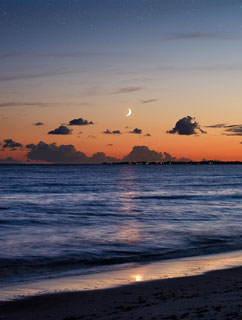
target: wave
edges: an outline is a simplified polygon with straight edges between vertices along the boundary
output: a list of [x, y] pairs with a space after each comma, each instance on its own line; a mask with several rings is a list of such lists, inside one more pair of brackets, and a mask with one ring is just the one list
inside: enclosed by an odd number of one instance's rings
[[219, 195], [215, 194], [216, 195], [143, 195], [134, 197], [133, 199], [140, 200], [201, 200], [221, 200], [238, 199], [242, 199], [242, 194]]
[[186, 248], [181, 248], [177, 249], [173, 248], [166, 248], [149, 250], [141, 252], [137, 251], [122, 251], [124, 250], [109, 251], [108, 254], [100, 256], [81, 257], [73, 256], [65, 256], [37, 258], [0, 258], [0, 281], [6, 279], [10, 280], [15, 278], [22, 277], [57, 274], [60, 273], [74, 271], [77, 273], [90, 273], [93, 268], [104, 266], [118, 265], [130, 263], [143, 263], [195, 256], [205, 255], [206, 254], [219, 253], [238, 250], [241, 249], [241, 244], [228, 238], [223, 239], [221, 238], [213, 239], [202, 238], [200, 239], [195, 239], [190, 241], [190, 246]]

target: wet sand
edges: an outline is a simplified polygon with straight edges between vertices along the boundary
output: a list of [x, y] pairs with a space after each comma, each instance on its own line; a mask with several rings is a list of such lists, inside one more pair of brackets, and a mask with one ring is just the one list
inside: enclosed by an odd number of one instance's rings
[[117, 319], [150, 319], [148, 320], [169, 319], [221, 319], [242, 319], [242, 267], [209, 272], [203, 275], [141, 282], [121, 287], [90, 291], [72, 292], [42, 295], [9, 302], [2, 302], [0, 305], [0, 319], [19, 320], [35, 320], [52, 319], [56, 320], [97, 319], [102, 320]]

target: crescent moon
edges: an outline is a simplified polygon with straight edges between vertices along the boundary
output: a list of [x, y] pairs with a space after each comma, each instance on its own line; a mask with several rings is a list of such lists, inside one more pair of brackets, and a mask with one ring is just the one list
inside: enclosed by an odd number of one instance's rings
[[126, 114], [126, 117], [129, 117], [132, 113], [132, 111], [129, 107], [128, 109], [128, 114]]

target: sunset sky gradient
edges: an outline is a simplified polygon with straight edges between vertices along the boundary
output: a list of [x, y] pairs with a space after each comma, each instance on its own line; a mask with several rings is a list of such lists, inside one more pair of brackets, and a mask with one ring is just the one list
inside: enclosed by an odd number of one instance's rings
[[[0, 140], [1, 144], [0, 159], [9, 157], [26, 162], [27, 144], [36, 144], [40, 142], [70, 145], [89, 156], [97, 152], [104, 152], [108, 156], [123, 158], [136, 145], [144, 145], [158, 152], [167, 152], [178, 158], [184, 157], [194, 160], [208, 159], [231, 160], [242, 160], [242, 1], [236, 0], [73, 0], [24, 0], [0, 0], [0, 37], [1, 41], [0, 58]], [[196, 130], [187, 134], [171, 133], [177, 122], [189, 115], [202, 131]], [[69, 128], [71, 134], [47, 134], [61, 126]], [[22, 147], [4, 147], [4, 142], [7, 138], [19, 143]], [[93, 123], [82, 125], [70, 125], [70, 121], [81, 118]], [[132, 116], [126, 117], [128, 108], [132, 108]], [[140, 133], [131, 133], [135, 129], [141, 129]], [[118, 129], [121, 134], [111, 134]], [[103, 133], [108, 129], [111, 133]]]

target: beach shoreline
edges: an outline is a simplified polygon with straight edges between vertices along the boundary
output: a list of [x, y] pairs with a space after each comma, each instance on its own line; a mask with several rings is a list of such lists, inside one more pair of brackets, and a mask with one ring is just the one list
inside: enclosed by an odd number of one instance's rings
[[18, 320], [45, 319], [63, 320], [90, 319], [159, 319], [242, 319], [242, 267], [233, 268], [208, 272], [202, 275], [141, 282], [119, 287], [96, 290], [73, 292], [66, 292], [28, 297], [24, 299], [0, 303], [0, 319]]
[[206, 255], [196, 256], [143, 263], [139, 263], [135, 264], [131, 263], [113, 266], [113, 270], [110, 265], [106, 271], [97, 272], [81, 275], [75, 274], [67, 276], [40, 278], [32, 279], [27, 281], [11, 283], [0, 284], [0, 302], [20, 299], [40, 295], [56, 293], [79, 291], [88, 291], [112, 288], [132, 284], [136, 282], [140, 282], [174, 278], [200, 275], [210, 271], [232, 268], [242, 266], [242, 250], [236, 251]]
[[[86, 278], [86, 282], [81, 284], [87, 288], [80, 290], [81, 286], [78, 281], [74, 287], [73, 283], [78, 278], [67, 278], [45, 282], [50, 286], [43, 290], [35, 291], [42, 286], [36, 287], [29, 285], [25, 285], [25, 294], [17, 295], [15, 300], [0, 302], [0, 319], [18, 320], [45, 319], [63, 320], [90, 319], [193, 319], [203, 318], [208, 319], [240, 319], [240, 311], [242, 319], [242, 302], [240, 303], [242, 296], [242, 251], [188, 258], [159, 262], [115, 272], [106, 273], [106, 279], [102, 279], [102, 274], [92, 275], [93, 286], [91, 283], [88, 289], [88, 283], [92, 277]], [[58, 284], [60, 289], [53, 290], [53, 283]], [[18, 290], [12, 286], [10, 294]], [[128, 274], [126, 279], [121, 277], [122, 273]], [[93, 287], [99, 276], [99, 285]]]

